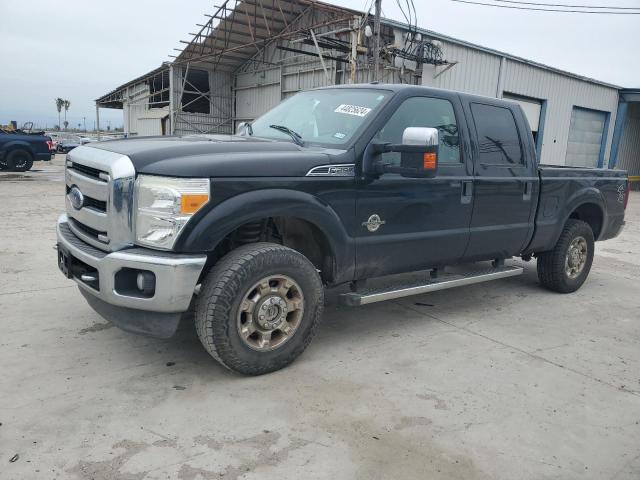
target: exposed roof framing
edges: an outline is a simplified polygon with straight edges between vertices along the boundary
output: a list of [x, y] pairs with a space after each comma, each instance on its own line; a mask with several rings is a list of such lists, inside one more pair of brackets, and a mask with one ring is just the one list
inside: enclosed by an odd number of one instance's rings
[[159, 75], [166, 77], [166, 85], [169, 86], [169, 80], [168, 76], [169, 72], [169, 68], [166, 64], [161, 66], [124, 84], [111, 91], [95, 100], [96, 104], [101, 107], [105, 108], [122, 109], [128, 87], [138, 84], [147, 82]]
[[[173, 64], [196, 63], [209, 64], [221, 69], [236, 69], [252, 58], [255, 62], [256, 55], [268, 44], [276, 40], [288, 38], [308, 32], [310, 28], [320, 28], [333, 23], [349, 21], [357, 11], [310, 0], [225, 0], [213, 15], [205, 15], [208, 19], [193, 36], [190, 41], [180, 41], [186, 45], [175, 58]], [[297, 25], [296, 22], [303, 14], [317, 11], [327, 13], [329, 20], [315, 23], [311, 22], [307, 25]], [[313, 14], [308, 17], [313, 19]]]

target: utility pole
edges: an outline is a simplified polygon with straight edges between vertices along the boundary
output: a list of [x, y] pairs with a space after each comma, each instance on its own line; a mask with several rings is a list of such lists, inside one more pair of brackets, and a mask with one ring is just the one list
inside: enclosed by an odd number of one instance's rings
[[375, 0], [374, 32], [374, 81], [378, 81], [379, 77], [379, 70], [380, 48], [380, 28], [381, 6], [381, 0]]
[[86, 118], [85, 116], [81, 117], [83, 118], [84, 131], [86, 134], [87, 129], [86, 131]]

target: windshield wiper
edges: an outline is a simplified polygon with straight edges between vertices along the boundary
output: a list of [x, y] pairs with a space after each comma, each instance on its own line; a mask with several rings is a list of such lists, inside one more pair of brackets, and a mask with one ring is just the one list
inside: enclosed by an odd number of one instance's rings
[[290, 136], [295, 144], [299, 146], [303, 146], [303, 141], [301, 135], [289, 128], [285, 126], [272, 124], [268, 126], [271, 128], [277, 130]]

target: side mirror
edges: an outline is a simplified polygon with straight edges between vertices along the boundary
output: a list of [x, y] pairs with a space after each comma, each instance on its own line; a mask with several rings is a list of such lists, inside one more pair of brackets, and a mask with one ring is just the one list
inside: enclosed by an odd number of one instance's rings
[[436, 176], [437, 170], [439, 142], [439, 133], [436, 128], [416, 127], [410, 127], [405, 129], [403, 133], [402, 144], [404, 148], [413, 147], [417, 147], [420, 151], [401, 151], [401, 168], [416, 170], [419, 177], [432, 178]]
[[401, 156], [400, 166], [388, 164], [378, 164], [377, 170], [381, 173], [397, 173], [405, 177], [420, 178], [432, 178], [436, 176], [437, 172], [439, 140], [438, 130], [436, 128], [418, 127], [409, 127], [404, 130], [401, 144], [387, 144], [377, 145], [376, 149], [379, 153], [388, 152], [399, 152]]
[[242, 136], [248, 136], [253, 134], [251, 124], [250, 122], [242, 122], [240, 123], [239, 123], [236, 130], [236, 134]]

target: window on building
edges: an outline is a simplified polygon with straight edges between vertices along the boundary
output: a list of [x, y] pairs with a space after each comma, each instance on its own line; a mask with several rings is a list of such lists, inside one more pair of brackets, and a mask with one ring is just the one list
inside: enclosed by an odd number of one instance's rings
[[572, 111], [566, 154], [565, 164], [571, 166], [596, 167], [603, 152], [605, 140], [605, 127], [608, 122], [608, 113], [600, 111], [587, 109], [578, 107], [574, 107]]
[[166, 70], [155, 75], [147, 81], [149, 88], [149, 108], [162, 108], [169, 105], [169, 72]]
[[472, 103], [471, 108], [478, 139], [479, 160], [481, 164], [490, 165], [515, 165], [524, 163], [521, 144], [514, 116], [510, 109], [496, 106], [477, 103]]
[[[461, 162], [457, 123], [452, 105], [448, 100], [436, 98], [420, 97], [414, 97], [406, 100], [402, 103], [376, 136], [375, 140], [382, 143], [390, 143], [397, 144], [402, 143], [402, 137], [405, 129], [409, 127], [422, 127], [437, 128], [439, 133], [439, 145], [438, 162], [443, 163], [457, 163]], [[383, 154], [383, 161], [399, 165], [401, 154], [397, 152], [388, 152]]]
[[209, 71], [190, 68], [188, 70], [181, 102], [182, 110], [190, 113], [201, 113], [210, 114], [210, 96]]

